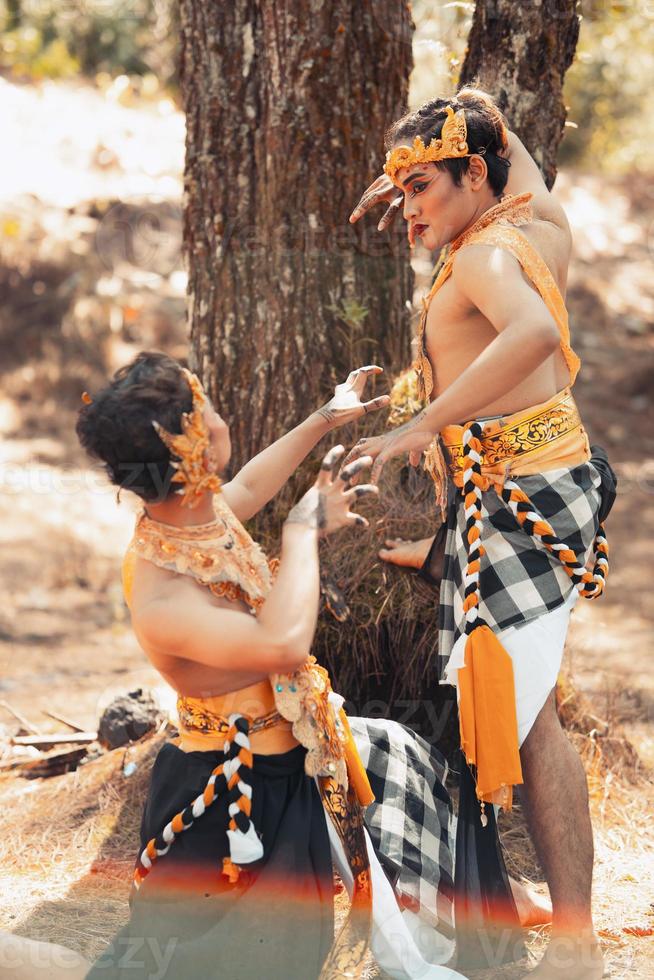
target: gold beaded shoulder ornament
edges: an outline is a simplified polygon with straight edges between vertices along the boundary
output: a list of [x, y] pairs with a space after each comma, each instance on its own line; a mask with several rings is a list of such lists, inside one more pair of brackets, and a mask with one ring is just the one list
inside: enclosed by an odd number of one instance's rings
[[182, 432], [178, 434], [170, 433], [156, 419], [151, 422], [162, 441], [177, 459], [170, 461], [176, 472], [171, 481], [182, 486], [182, 505], [192, 508], [196, 507], [206, 492], [219, 493], [221, 486], [221, 481], [216, 471], [216, 461], [210, 439], [210, 435], [203, 414], [206, 403], [206, 396], [199, 378], [187, 369], [182, 369], [193, 395], [193, 407], [191, 412], [183, 413], [181, 417]]
[[427, 148], [421, 137], [417, 136], [414, 140], [412, 146], [400, 146], [387, 153], [384, 170], [388, 177], [398, 186], [395, 178], [398, 170], [419, 163], [433, 163], [444, 159], [461, 158], [472, 155], [469, 151], [467, 140], [467, 127], [463, 108], [455, 112], [451, 106], [446, 106], [445, 110], [447, 117], [442, 127], [440, 138], [433, 138]]

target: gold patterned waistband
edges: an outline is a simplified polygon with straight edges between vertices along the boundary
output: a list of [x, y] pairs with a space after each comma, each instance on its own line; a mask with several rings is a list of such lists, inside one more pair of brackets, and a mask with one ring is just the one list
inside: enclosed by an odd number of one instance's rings
[[[565, 388], [548, 401], [484, 424], [481, 440], [483, 449], [482, 471], [494, 482], [501, 482], [508, 470], [515, 475], [541, 472], [547, 469], [577, 465], [590, 459], [590, 449], [577, 406], [569, 388]], [[458, 486], [462, 485], [464, 452], [462, 440], [464, 429], [460, 424], [445, 427], [440, 436], [451, 477]]]
[[[180, 696], [177, 701], [177, 709], [180, 732], [191, 734], [195, 736], [226, 737], [230, 729], [230, 723], [226, 716], [217, 714], [204, 706], [201, 699]], [[282, 721], [282, 717], [277, 710], [273, 710], [259, 717], [250, 719], [249, 735], [272, 728]]]

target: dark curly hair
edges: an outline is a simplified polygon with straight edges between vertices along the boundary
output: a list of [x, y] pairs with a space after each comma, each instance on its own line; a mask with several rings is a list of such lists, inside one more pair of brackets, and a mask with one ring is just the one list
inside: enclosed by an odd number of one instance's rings
[[170, 452], [158, 436], [152, 424], [154, 419], [171, 433], [181, 433], [181, 415], [192, 410], [193, 396], [180, 364], [166, 354], [154, 351], [144, 351], [115, 373], [109, 385], [93, 396], [91, 403], [83, 405], [78, 414], [76, 432], [83, 448], [94, 458], [102, 461], [111, 482], [121, 488], [128, 489], [148, 502], [160, 502], [171, 495], [171, 481], [175, 471], [171, 464]]
[[[384, 138], [387, 151], [399, 143], [411, 142], [419, 135], [427, 147], [432, 139], [440, 137], [443, 124], [447, 116], [445, 110], [450, 105], [455, 112], [464, 109], [467, 129], [467, 140], [470, 153], [480, 153], [486, 161], [490, 186], [497, 197], [501, 197], [507, 182], [510, 162], [499, 154], [501, 150], [506, 149], [506, 137], [502, 114], [491, 96], [477, 87], [467, 86], [460, 90], [454, 98], [433, 100], [406, 114], [389, 128]], [[435, 163], [436, 168], [449, 171], [455, 185], [460, 186], [464, 175], [469, 169], [469, 156], [458, 159], [446, 159]]]

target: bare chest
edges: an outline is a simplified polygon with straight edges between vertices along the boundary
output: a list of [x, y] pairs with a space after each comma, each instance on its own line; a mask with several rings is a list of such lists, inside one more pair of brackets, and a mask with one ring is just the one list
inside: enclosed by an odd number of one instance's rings
[[[431, 366], [434, 383], [433, 397], [450, 386], [498, 335], [492, 323], [459, 290], [450, 275], [430, 300], [424, 333], [424, 349]], [[569, 257], [569, 247], [561, 230], [546, 222], [533, 222], [528, 226], [520, 229], [548, 266], [563, 296], [565, 292]], [[540, 392], [526, 390], [517, 394], [519, 400], [523, 397], [536, 401]], [[542, 377], [545, 384], [557, 386], [558, 380], [554, 377], [550, 380], [544, 371]], [[550, 373], [558, 373], [553, 359]], [[536, 288], [523, 269], [523, 276]], [[503, 404], [498, 410], [503, 412], [508, 407]], [[490, 409], [498, 406], [486, 406]]]

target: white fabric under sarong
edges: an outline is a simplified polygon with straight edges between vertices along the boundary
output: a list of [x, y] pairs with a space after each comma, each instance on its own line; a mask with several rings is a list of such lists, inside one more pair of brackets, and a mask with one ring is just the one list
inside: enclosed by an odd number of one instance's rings
[[511, 627], [499, 633], [498, 638], [512, 659], [516, 694], [516, 705], [519, 745], [522, 745], [556, 683], [561, 667], [571, 611], [580, 595], [575, 588], [562, 605], [554, 610], [518, 627]]
[[[519, 745], [522, 745], [556, 683], [561, 666], [571, 611], [579, 596], [577, 589], [573, 589], [564, 602], [555, 609], [523, 624], [505, 629], [495, 634], [511, 658], [513, 665]], [[464, 635], [457, 640], [445, 676], [447, 682], [456, 685], [458, 694], [458, 669], [464, 664], [466, 636]]]

